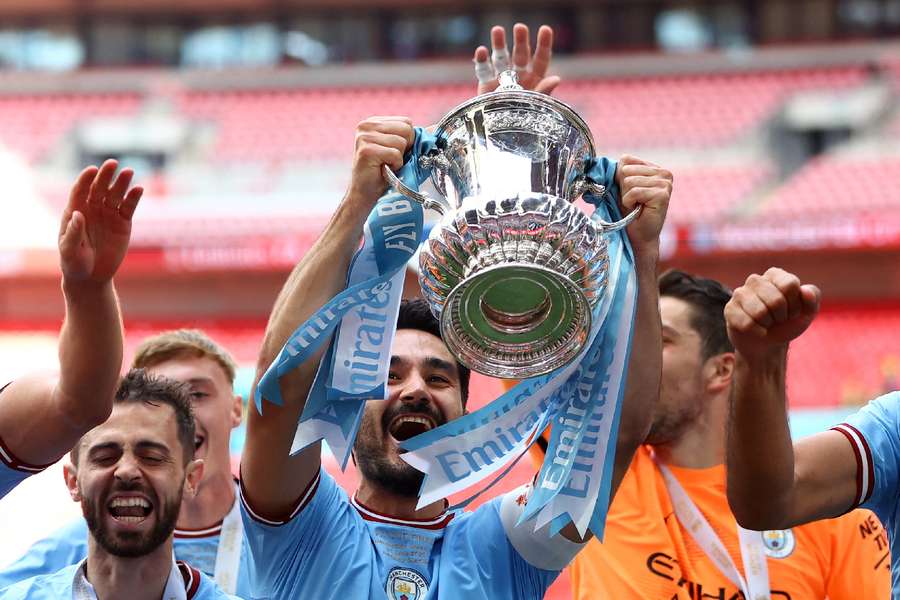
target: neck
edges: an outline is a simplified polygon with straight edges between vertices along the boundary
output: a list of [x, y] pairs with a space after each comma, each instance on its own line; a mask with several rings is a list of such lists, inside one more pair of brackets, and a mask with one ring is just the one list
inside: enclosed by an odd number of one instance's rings
[[234, 480], [229, 472], [223, 471], [203, 477], [196, 494], [192, 497], [188, 494], [184, 494], [176, 526], [179, 530], [196, 530], [209, 528], [222, 521], [231, 510], [236, 499], [235, 494]]
[[706, 404], [707, 408], [678, 438], [669, 442], [653, 446], [658, 459], [664, 464], [678, 467], [699, 469], [717, 466], [724, 463], [727, 397], [714, 399]]
[[446, 501], [442, 499], [432, 503], [416, 511], [417, 497], [413, 497], [398, 495], [363, 478], [362, 477], [356, 496], [359, 502], [374, 511], [400, 519], [411, 520], [426, 520], [438, 517], [446, 508]]
[[173, 565], [173, 556], [172, 537], [150, 554], [134, 558], [124, 558], [111, 555], [100, 547], [90, 535], [86, 577], [96, 592], [98, 600], [113, 600], [123, 598], [131, 600], [161, 600]]

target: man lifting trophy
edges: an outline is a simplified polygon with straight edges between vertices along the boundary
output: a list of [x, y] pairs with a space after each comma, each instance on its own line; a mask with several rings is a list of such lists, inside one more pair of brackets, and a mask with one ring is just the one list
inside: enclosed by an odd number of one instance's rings
[[[661, 343], [656, 276], [660, 234], [673, 183], [670, 172], [631, 156], [615, 161], [596, 156], [590, 130], [571, 107], [546, 95], [519, 87], [515, 79], [534, 79], [534, 73], [514, 61], [515, 70], [502, 73], [497, 89], [473, 98], [448, 113], [433, 131], [414, 127], [407, 117], [373, 117], [359, 123], [350, 188], [325, 230], [288, 279], [272, 311], [262, 349], [241, 470], [245, 525], [261, 593], [277, 597], [339, 597], [386, 594], [391, 598], [488, 597], [538, 598], [591, 534], [602, 535], [608, 501], [647, 430], [660, 385]], [[554, 425], [543, 468], [533, 483], [467, 512], [445, 499], [480, 482], [499, 480], [550, 423]], [[521, 383], [483, 408], [466, 412], [470, 369], [495, 376], [522, 379]], [[351, 500], [320, 465], [323, 439], [342, 467], [353, 455], [360, 474], [360, 486]], [[423, 299], [400, 301], [407, 263], [418, 250]], [[535, 57], [549, 58], [549, 28], [542, 28]], [[424, 239], [424, 211], [435, 210], [443, 217]], [[339, 560], [347, 566], [341, 579], [320, 577]], [[517, 26], [513, 55], [527, 43], [527, 27]], [[433, 198], [417, 190], [430, 177], [439, 196]], [[572, 202], [580, 197], [595, 208], [589, 216]]]

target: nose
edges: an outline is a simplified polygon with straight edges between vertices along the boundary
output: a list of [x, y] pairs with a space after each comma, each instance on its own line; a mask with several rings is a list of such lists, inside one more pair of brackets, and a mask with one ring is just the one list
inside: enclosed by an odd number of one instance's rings
[[116, 466], [114, 474], [115, 478], [125, 483], [130, 483], [138, 481], [142, 478], [141, 470], [138, 465], [137, 459], [130, 453], [126, 452], [121, 457]]
[[413, 372], [408, 375], [403, 382], [401, 391], [399, 397], [400, 401], [406, 403], [416, 403], [430, 400], [431, 398], [427, 383], [423, 377], [417, 372]]

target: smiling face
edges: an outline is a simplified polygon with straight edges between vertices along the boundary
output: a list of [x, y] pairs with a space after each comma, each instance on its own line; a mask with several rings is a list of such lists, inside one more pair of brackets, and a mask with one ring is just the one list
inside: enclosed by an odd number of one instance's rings
[[203, 459], [205, 478], [210, 479], [219, 476], [231, 477], [230, 437], [232, 429], [240, 425], [242, 413], [241, 397], [234, 395], [231, 383], [221, 366], [209, 357], [186, 356], [174, 358], [146, 367], [148, 374], [165, 377], [188, 385], [195, 422], [195, 450], [194, 459]]
[[388, 384], [388, 399], [368, 401], [354, 448], [354, 455], [362, 477], [382, 488], [403, 496], [416, 496], [424, 475], [400, 459], [400, 442], [457, 418], [463, 414], [459, 375], [454, 357], [438, 337], [417, 329], [398, 329], [394, 338]]
[[202, 470], [201, 462], [185, 460], [185, 452], [179, 439], [175, 412], [172, 407], [164, 404], [155, 405], [144, 402], [115, 403], [111, 417], [102, 425], [88, 432], [79, 443], [77, 467], [66, 467], [66, 479], [73, 499], [82, 503], [82, 510], [92, 536], [102, 549], [115, 556], [124, 557], [144, 556], [157, 548], [169, 538], [174, 530], [184, 490], [192, 492]]

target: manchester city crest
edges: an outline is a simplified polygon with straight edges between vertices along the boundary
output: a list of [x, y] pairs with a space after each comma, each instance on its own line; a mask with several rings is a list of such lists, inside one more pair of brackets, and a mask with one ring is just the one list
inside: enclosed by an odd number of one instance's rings
[[425, 595], [427, 591], [427, 581], [417, 572], [410, 569], [396, 567], [390, 571], [387, 579], [386, 590], [387, 596], [389, 600], [421, 600]]
[[791, 528], [784, 530], [779, 530], [763, 531], [762, 536], [766, 555], [772, 558], [776, 558], [780, 559], [788, 557], [793, 551], [795, 547], [795, 537]]

